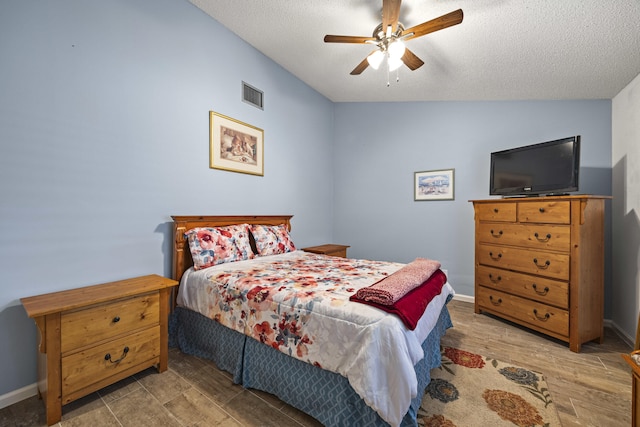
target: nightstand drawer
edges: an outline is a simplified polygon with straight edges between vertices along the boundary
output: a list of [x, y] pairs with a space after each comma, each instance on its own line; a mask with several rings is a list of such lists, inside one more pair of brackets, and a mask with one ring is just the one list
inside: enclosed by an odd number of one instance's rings
[[157, 291], [151, 294], [137, 296], [87, 308], [61, 313], [61, 350], [63, 354], [85, 346], [105, 340], [125, 333], [129, 333], [138, 329], [151, 326], [159, 323], [159, 295]]
[[127, 336], [66, 356], [62, 358], [62, 399], [65, 404], [69, 395], [86, 387], [118, 374], [118, 373], [142, 364], [150, 365], [159, 361], [160, 353], [160, 326], [156, 326], [137, 333]]

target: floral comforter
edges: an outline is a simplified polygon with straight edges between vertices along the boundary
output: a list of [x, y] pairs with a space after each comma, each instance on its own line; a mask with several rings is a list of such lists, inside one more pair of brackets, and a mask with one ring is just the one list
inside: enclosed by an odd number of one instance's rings
[[349, 297], [359, 289], [370, 285], [401, 268], [404, 264], [386, 262], [340, 258], [295, 251], [290, 253], [219, 265], [197, 271], [189, 269], [182, 278], [178, 300], [179, 305], [200, 313], [295, 358], [345, 376], [355, 391], [386, 421], [393, 425], [399, 425], [417, 391], [417, 381], [413, 365], [423, 358], [422, 344], [435, 324], [448, 297], [454, 293], [448, 282], [443, 286], [441, 294], [433, 298], [414, 331], [407, 329], [399, 318], [367, 305], [350, 302]]

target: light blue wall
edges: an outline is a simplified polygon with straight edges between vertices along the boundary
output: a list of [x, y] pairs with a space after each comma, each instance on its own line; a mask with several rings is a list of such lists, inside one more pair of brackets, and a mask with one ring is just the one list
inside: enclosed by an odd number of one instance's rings
[[[35, 382], [36, 330], [20, 304], [21, 297], [151, 273], [170, 276], [170, 214], [293, 214], [293, 239], [300, 246], [332, 242], [351, 245], [349, 256], [408, 262], [419, 255], [440, 259], [449, 270], [451, 281], [460, 294], [473, 295], [473, 210], [468, 200], [488, 197], [488, 155], [492, 151], [580, 133], [583, 137], [582, 192], [609, 194], [611, 177], [611, 101], [541, 102], [458, 102], [366, 104], [332, 104], [184, 0], [60, 0], [56, 2], [25, 0], [0, 3], [0, 272], [0, 396]], [[210, 109], [265, 129], [265, 177], [208, 169], [208, 113]], [[455, 201], [413, 202], [413, 172], [455, 167], [456, 190]], [[241, 80], [266, 91], [264, 112], [240, 101]]]
[[[170, 276], [170, 214], [293, 214], [293, 240], [300, 246], [329, 242], [332, 237], [332, 172], [333, 104], [246, 44], [188, 2], [180, 0], [38, 1], [0, 1], [0, 272], [0, 395], [36, 382], [36, 330], [19, 302], [22, 297], [153, 273]], [[264, 177], [209, 169], [209, 114], [210, 109], [264, 129]], [[265, 111], [241, 102], [241, 80], [265, 91]]]
[[[582, 138], [580, 193], [611, 195], [611, 100], [589, 101], [378, 103], [345, 103], [335, 105], [335, 239], [351, 246], [349, 256], [409, 262], [419, 256], [440, 260], [448, 270], [450, 281], [458, 293], [472, 297], [474, 278], [474, 218], [472, 205], [468, 200], [489, 198], [489, 180], [490, 152], [580, 134]], [[455, 168], [455, 201], [414, 201], [413, 188], [414, 172]], [[607, 282], [605, 298], [609, 307], [610, 281], [610, 222], [607, 222]]]

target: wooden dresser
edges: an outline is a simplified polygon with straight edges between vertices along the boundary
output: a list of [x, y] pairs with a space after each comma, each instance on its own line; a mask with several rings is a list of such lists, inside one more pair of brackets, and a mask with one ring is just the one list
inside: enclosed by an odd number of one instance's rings
[[304, 251], [319, 254], [341, 257], [346, 258], [347, 250], [350, 246], [345, 245], [331, 244], [326, 244], [322, 245], [303, 248]]
[[594, 340], [603, 341], [604, 282], [604, 203], [608, 196], [568, 196], [474, 200], [475, 222], [475, 313], [487, 312], [569, 343], [569, 349], [579, 353], [582, 343]]
[[159, 372], [166, 371], [168, 362], [168, 319], [170, 290], [178, 282], [156, 275], [151, 275], [136, 278], [31, 297], [21, 299], [28, 315], [35, 320], [39, 334], [38, 393], [45, 403], [48, 426], [60, 421], [63, 405], [152, 366], [156, 366]]

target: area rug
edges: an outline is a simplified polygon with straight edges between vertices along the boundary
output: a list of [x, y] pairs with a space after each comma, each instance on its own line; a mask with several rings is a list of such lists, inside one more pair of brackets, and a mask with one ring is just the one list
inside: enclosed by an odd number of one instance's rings
[[427, 389], [418, 412], [418, 425], [427, 427], [512, 426], [531, 427], [535, 426], [552, 427], [561, 426], [556, 407], [553, 402], [543, 375], [537, 372], [508, 363], [450, 347], [442, 347], [442, 366], [431, 371], [432, 380]]

